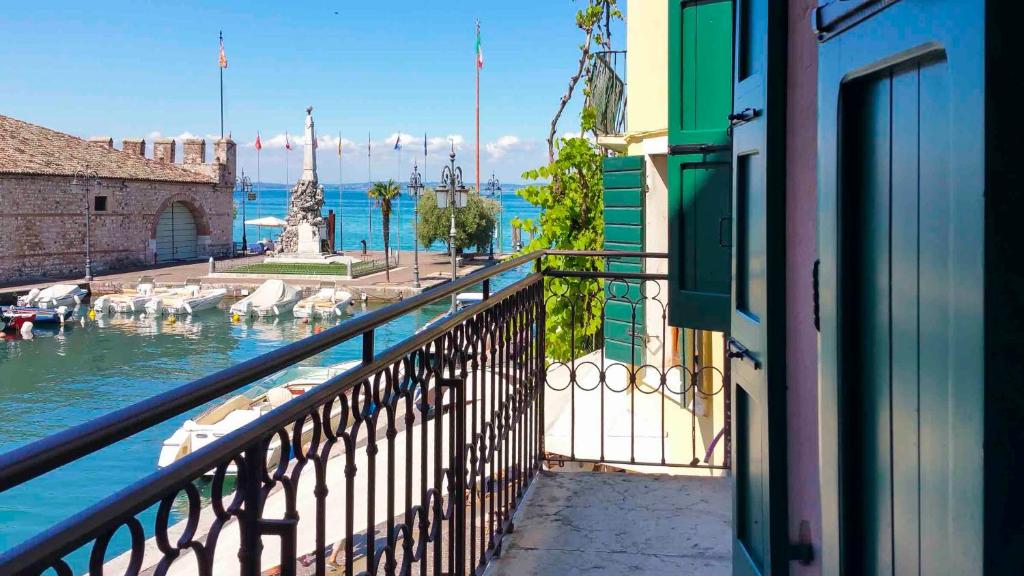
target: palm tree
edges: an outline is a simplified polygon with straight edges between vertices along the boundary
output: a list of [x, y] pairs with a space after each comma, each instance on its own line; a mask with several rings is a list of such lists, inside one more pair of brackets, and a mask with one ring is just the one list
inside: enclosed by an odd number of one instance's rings
[[400, 195], [401, 191], [400, 187], [392, 178], [385, 182], [377, 182], [373, 183], [369, 190], [369, 196], [375, 200], [375, 205], [380, 208], [382, 219], [382, 228], [385, 252], [385, 261], [386, 281], [390, 283], [389, 238], [389, 233], [390, 217], [392, 210], [392, 201]]

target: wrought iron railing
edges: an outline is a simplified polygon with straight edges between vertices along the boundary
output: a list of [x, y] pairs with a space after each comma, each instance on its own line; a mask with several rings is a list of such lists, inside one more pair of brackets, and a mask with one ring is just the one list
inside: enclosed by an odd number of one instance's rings
[[[697, 439], [698, 428], [718, 425], [699, 413], [698, 404], [723, 393], [699, 385], [708, 368], [687, 369], [669, 354], [651, 349], [652, 332], [661, 332], [662, 345], [671, 344], [661, 296], [665, 274], [608, 270], [607, 259], [664, 259], [664, 254], [547, 251], [520, 256], [349, 321], [298, 342], [0, 456], [0, 491], [5, 491], [162, 422], [167, 421], [352, 338], [363, 339], [363, 363], [0, 555], [1, 574], [74, 573], [67, 556], [85, 546], [91, 574], [257, 574], [275, 567], [282, 574], [326, 574], [330, 565], [348, 574], [474, 574], [498, 553], [531, 480], [546, 461], [720, 468], [728, 464], [711, 433]], [[375, 356], [374, 330], [395, 318], [482, 283], [485, 298]], [[630, 328], [647, 359], [614, 360], [604, 348], [617, 335], [609, 329], [608, 310], [615, 307], [631, 310]], [[489, 288], [496, 275], [518, 269], [526, 276], [492, 295]], [[564, 327], [569, 333], [569, 359], [553, 362], [547, 352], [548, 342], [566, 349]], [[589, 446], [583, 446], [583, 421], [599, 424]], [[660, 430], [646, 435], [641, 420], [660, 420]], [[688, 413], [695, 423], [690, 438], [678, 421]], [[143, 527], [143, 512], [156, 508], [154, 526]], [[198, 479], [213, 476], [204, 495]], [[610, 429], [629, 423], [625, 437]], [[558, 431], [570, 422], [567, 443]], [[589, 405], [582, 398], [593, 393], [600, 399]], [[549, 310], [561, 316], [548, 322]]]

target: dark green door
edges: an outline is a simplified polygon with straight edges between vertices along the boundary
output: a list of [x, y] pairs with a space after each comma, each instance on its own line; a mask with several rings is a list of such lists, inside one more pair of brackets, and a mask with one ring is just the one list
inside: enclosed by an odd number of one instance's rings
[[[620, 156], [603, 159], [605, 217], [605, 251], [644, 251], [645, 156]], [[606, 357], [610, 360], [636, 365], [643, 365], [645, 356], [645, 308], [639, 281], [613, 278], [605, 281], [605, 310], [604, 333]], [[634, 257], [608, 258], [607, 267], [608, 272], [634, 273], [643, 271], [643, 259]]]
[[783, 574], [787, 571], [785, 381], [785, 159], [784, 116], [785, 4], [760, 0], [737, 0], [733, 134], [733, 283], [731, 309], [730, 365], [733, 383], [734, 526], [733, 569], [737, 575]]
[[908, 0], [889, 7], [821, 44], [819, 235], [821, 263], [821, 428], [823, 531], [823, 573], [857, 575], [982, 574], [983, 377], [981, 317], [983, 258], [983, 107], [977, 98], [983, 87], [982, 8], [965, 4]]
[[732, 0], [712, 0], [705, 2], [671, 2], [669, 12], [669, 175], [669, 320], [673, 326], [728, 332], [731, 277], [731, 177], [729, 123], [732, 101]]

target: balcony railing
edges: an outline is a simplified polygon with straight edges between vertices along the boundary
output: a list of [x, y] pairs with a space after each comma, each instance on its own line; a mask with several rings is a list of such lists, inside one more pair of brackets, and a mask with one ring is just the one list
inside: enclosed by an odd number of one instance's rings
[[[546, 251], [519, 256], [180, 387], [0, 456], [0, 492], [7, 490], [205, 404], [353, 338], [362, 338], [362, 364], [291, 400], [263, 416], [0, 555], [1, 574], [75, 573], [67, 556], [84, 547], [90, 574], [259, 574], [275, 567], [282, 574], [326, 574], [329, 565], [349, 574], [474, 574], [498, 554], [531, 479], [544, 467], [576, 461], [627, 468], [644, 465], [717, 469], [728, 467], [727, 376], [710, 365], [685, 367], [668, 351], [675, 346], [662, 299], [666, 274], [607, 271], [607, 259], [662, 260], [665, 254]], [[485, 299], [374, 355], [374, 330], [395, 318], [481, 284]], [[610, 359], [611, 340], [619, 337], [608, 314], [627, 319], [629, 361]], [[497, 275], [523, 269], [525, 277], [491, 295], [490, 286]]]

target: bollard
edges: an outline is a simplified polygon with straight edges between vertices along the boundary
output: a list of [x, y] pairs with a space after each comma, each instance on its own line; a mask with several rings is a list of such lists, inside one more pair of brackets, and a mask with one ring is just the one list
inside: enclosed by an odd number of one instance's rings
[[208, 273], [211, 274], [215, 273], [215, 262], [214, 257], [210, 256], [208, 263]]

